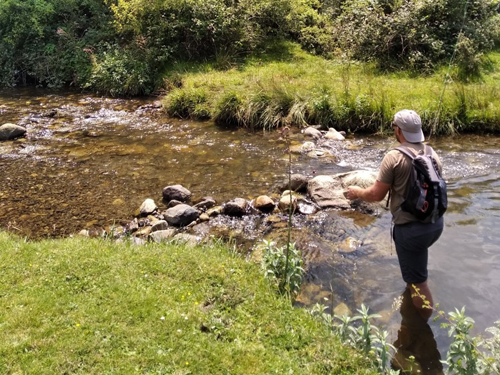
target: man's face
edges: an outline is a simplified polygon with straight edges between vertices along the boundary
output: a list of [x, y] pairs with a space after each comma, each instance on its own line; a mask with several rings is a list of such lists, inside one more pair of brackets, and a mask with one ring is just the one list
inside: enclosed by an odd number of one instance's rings
[[397, 125], [393, 123], [393, 127], [395, 134], [396, 139], [399, 143], [400, 141], [399, 136], [399, 132], [398, 128], [399, 129]]

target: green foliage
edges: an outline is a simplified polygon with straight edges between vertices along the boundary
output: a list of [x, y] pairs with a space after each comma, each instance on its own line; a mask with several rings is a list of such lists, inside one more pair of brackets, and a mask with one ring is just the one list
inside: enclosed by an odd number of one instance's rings
[[[231, 127], [238, 126], [253, 129], [269, 129], [284, 126], [304, 127], [308, 124], [319, 125], [349, 132], [378, 132], [393, 131], [390, 127], [391, 119], [397, 110], [410, 107], [421, 114], [425, 134], [436, 135], [473, 132], [484, 133], [500, 133], [500, 88], [497, 83], [500, 76], [500, 54], [495, 52], [488, 55], [492, 68], [483, 73], [482, 79], [465, 82], [456, 81], [449, 78], [447, 65], [431, 75], [417, 77], [407, 72], [379, 74], [372, 64], [354, 62], [346, 60], [330, 60], [306, 53], [293, 43], [282, 43], [283, 47], [274, 49], [268, 54], [261, 53], [254, 55], [224, 73], [215, 69], [208, 63], [193, 69], [181, 64], [177, 69], [169, 72], [169, 77], [174, 77], [169, 85], [172, 89], [164, 101], [168, 110], [173, 100], [185, 92], [184, 102], [197, 102], [200, 89], [205, 93], [205, 104], [218, 125]], [[287, 55], [285, 61], [276, 60], [277, 51]], [[189, 115], [190, 111], [183, 111], [182, 117]], [[445, 87], [443, 78], [448, 76]]]
[[368, 357], [373, 360], [373, 365], [375, 369], [381, 373], [398, 375], [400, 371], [395, 371], [390, 368], [391, 351], [395, 351], [394, 346], [387, 342], [388, 334], [386, 331], [380, 331], [380, 329], [372, 324], [372, 320], [381, 316], [377, 314], [370, 314], [368, 309], [365, 305], [361, 305], [361, 308], [357, 310], [359, 314], [352, 317], [345, 315], [339, 316], [326, 313], [326, 306], [317, 303], [310, 311], [311, 314], [321, 319], [341, 340], [344, 343], [360, 350]]
[[90, 71], [91, 63], [89, 56], [98, 42], [106, 40], [110, 35], [109, 27], [110, 15], [102, 1], [94, 0], [75, 1], [55, 0], [29, 0], [25, 1], [7, 0], [0, 2], [0, 77], [0, 84], [9, 85], [32, 83], [54, 87], [66, 84], [80, 84], [86, 80]]
[[465, 316], [465, 309], [463, 308], [459, 311], [457, 308], [455, 312], [449, 312], [450, 320], [449, 318], [450, 323], [443, 323], [442, 328], [449, 328], [448, 333], [450, 337], [453, 337], [453, 341], [450, 346], [445, 362], [449, 367], [450, 374], [474, 375], [478, 374], [478, 364], [477, 339], [470, 337], [470, 331], [473, 326], [474, 321], [469, 317]]
[[300, 250], [296, 249], [294, 242], [277, 248], [276, 242], [263, 240], [265, 248], [262, 262], [262, 266], [266, 278], [270, 279], [277, 284], [279, 293], [283, 295], [289, 296], [293, 299], [299, 292], [304, 273], [302, 256]]
[[99, 93], [114, 96], [131, 96], [151, 93], [152, 84], [151, 80], [152, 76], [147, 63], [141, 57], [141, 51], [135, 50], [124, 50], [112, 45], [99, 56], [94, 57], [92, 71], [89, 78], [83, 87], [91, 89]]
[[334, 33], [339, 47], [354, 58], [365, 60], [374, 60], [384, 69], [404, 68], [419, 71], [430, 71], [438, 64], [448, 60], [454, 55], [457, 42], [456, 61], [465, 74], [477, 73], [482, 60], [482, 53], [492, 49], [495, 41], [498, 37], [498, 28], [493, 28], [498, 0], [470, 0], [466, 2], [451, 0], [404, 0], [400, 1], [374, 0], [356, 0], [344, 3], [340, 16], [335, 19]]
[[228, 127], [233, 127], [242, 126], [244, 121], [241, 116], [242, 99], [238, 93], [234, 91], [224, 94], [217, 103], [215, 110], [214, 119], [215, 123], [221, 126]]
[[211, 113], [207, 103], [207, 93], [202, 89], [195, 89], [188, 91], [179, 89], [174, 91], [164, 100], [164, 105], [168, 114], [172, 116], [183, 118], [190, 118], [198, 120], [205, 120], [211, 117]]

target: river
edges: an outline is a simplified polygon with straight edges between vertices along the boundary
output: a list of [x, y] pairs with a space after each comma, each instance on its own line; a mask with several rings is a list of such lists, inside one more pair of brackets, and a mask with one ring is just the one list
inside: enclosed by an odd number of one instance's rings
[[[194, 199], [212, 195], [219, 204], [236, 197], [251, 198], [268, 193], [285, 178], [287, 171], [287, 145], [279, 132], [254, 132], [222, 129], [209, 122], [202, 123], [169, 119], [152, 99], [111, 99], [65, 91], [31, 89], [5, 89], [0, 91], [0, 124], [11, 122], [28, 127], [27, 137], [0, 143], [0, 228], [32, 238], [68, 236], [84, 228], [103, 227], [130, 220], [144, 199], [152, 198], [160, 202], [163, 186], [181, 184], [193, 192]], [[431, 248], [429, 263], [430, 286], [441, 310], [449, 311], [466, 306], [466, 314], [476, 320], [473, 334], [480, 334], [500, 318], [500, 218], [500, 137], [458, 135], [442, 139], [431, 139], [430, 143], [441, 155], [449, 191], [449, 208], [445, 220], [445, 230], [440, 240]], [[394, 249], [390, 239], [390, 214], [382, 209], [377, 216], [371, 216], [325, 211], [305, 223], [318, 240], [307, 245], [331, 252], [331, 259], [311, 268], [302, 298], [303, 304], [344, 302], [353, 310], [362, 303], [384, 315], [383, 323], [394, 342], [401, 333], [401, 314], [390, 311], [394, 301], [404, 290]], [[336, 150], [337, 160], [317, 159], [302, 155], [293, 155], [292, 171], [310, 176], [360, 169], [376, 169], [385, 152], [396, 144], [391, 137], [350, 135]], [[355, 252], [343, 255], [333, 254], [328, 241], [339, 228], [339, 220], [346, 220], [357, 229], [354, 234], [363, 243]], [[439, 322], [429, 322], [431, 335], [417, 345], [432, 346], [435, 341], [442, 357], [446, 352], [450, 341]], [[302, 134], [295, 132], [291, 142], [300, 143]]]

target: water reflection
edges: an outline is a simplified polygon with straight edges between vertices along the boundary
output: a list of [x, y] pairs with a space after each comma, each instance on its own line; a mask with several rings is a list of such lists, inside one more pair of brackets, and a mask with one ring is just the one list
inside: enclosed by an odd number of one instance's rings
[[[396, 349], [396, 353], [392, 359], [392, 364], [393, 368], [405, 371], [404, 373], [430, 375], [439, 375], [443, 374], [443, 366], [441, 362], [441, 356], [432, 330], [427, 321], [422, 318], [412, 303], [410, 290], [406, 288], [402, 296], [402, 301], [400, 309], [401, 319], [401, 324], [397, 334], [397, 339], [393, 344]], [[414, 360], [409, 359], [414, 357]]]

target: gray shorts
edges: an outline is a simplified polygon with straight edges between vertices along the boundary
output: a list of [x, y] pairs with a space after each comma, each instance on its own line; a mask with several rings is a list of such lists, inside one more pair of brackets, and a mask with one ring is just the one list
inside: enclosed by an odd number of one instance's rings
[[435, 223], [429, 223], [413, 222], [401, 225], [395, 225], [393, 231], [393, 236], [403, 279], [406, 283], [413, 284], [423, 283], [427, 280], [428, 274], [427, 266], [428, 260], [428, 248], [438, 239], [442, 233], [444, 225], [443, 216]]

